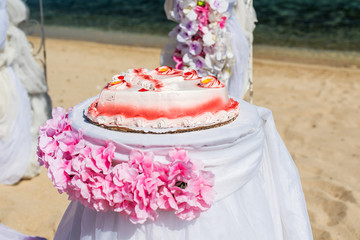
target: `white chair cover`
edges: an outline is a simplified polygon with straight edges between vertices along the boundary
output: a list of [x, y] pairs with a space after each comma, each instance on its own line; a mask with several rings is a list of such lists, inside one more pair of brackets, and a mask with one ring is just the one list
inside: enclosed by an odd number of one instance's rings
[[0, 239], [3, 240], [46, 240], [45, 238], [29, 236], [27, 236], [16, 231], [8, 227], [1, 224], [0, 225]]
[[7, 4], [7, 11], [9, 19], [9, 22], [16, 26], [20, 23], [27, 19], [28, 15], [28, 10], [26, 6], [22, 1], [16, 0], [9, 0]]
[[[16, 83], [16, 88], [21, 88], [25, 87], [26, 91], [17, 92], [13, 94], [24, 94], [28, 95], [24, 104], [23, 108], [29, 107], [30, 124], [28, 127], [32, 134], [32, 150], [26, 158], [27, 162], [23, 163], [27, 168], [26, 172], [21, 171], [24, 177], [29, 178], [36, 176], [40, 171], [36, 156], [38, 129], [49, 117], [51, 109], [51, 101], [47, 93], [48, 89], [46, 83], [43, 69], [36, 61], [32, 55], [29, 43], [24, 32], [20, 30], [17, 26], [20, 22], [26, 20], [28, 14], [28, 10], [23, 2], [19, 0], [12, 0], [7, 2], [5, 13], [5, 5], [6, 1], [0, 0], [1, 6], [3, 6], [2, 11], [6, 16], [0, 19], [0, 23], [2, 34], [0, 39], [7, 39], [3, 50], [0, 55], [0, 66], [6, 66], [11, 67], [16, 77], [20, 81]], [[13, 110], [4, 112], [8, 119], [11, 114], [20, 114]], [[19, 100], [24, 101], [25, 97], [21, 96]], [[5, 129], [7, 125], [0, 126], [0, 127]], [[16, 161], [13, 159], [8, 159], [8, 161]], [[22, 137], [18, 135], [14, 137]], [[28, 119], [28, 116], [23, 120]]]
[[11, 67], [6, 67], [2, 66], [0, 69], [0, 148], [0, 184], [13, 184], [19, 181], [24, 175], [29, 164], [32, 145], [32, 137], [30, 129], [31, 125], [31, 119], [30, 100], [24, 87], [14, 73]]
[[10, 64], [12, 65], [16, 74], [24, 85], [27, 90], [29, 94], [37, 94], [47, 92], [47, 86], [45, 80], [44, 73], [42, 67], [37, 63], [32, 54], [29, 43], [24, 32], [17, 27], [18, 24], [23, 21], [27, 18], [27, 12], [26, 7], [21, 0], [13, 0], [9, 1], [8, 0], [7, 9], [9, 17], [9, 27], [8, 32], [9, 40], [9, 44], [15, 51], [16, 56]]
[[6, 41], [6, 35], [8, 27], [8, 19], [6, 11], [6, 0], [0, 0], [0, 51], [3, 49]]
[[152, 151], [155, 155], [155, 160], [160, 161], [172, 146], [183, 147], [188, 151], [191, 158], [203, 160], [206, 170], [212, 171], [215, 175], [215, 190], [217, 194], [216, 201], [210, 210], [201, 214], [199, 218], [189, 222], [179, 220], [172, 212], [161, 212], [157, 221], [134, 225], [127, 220], [125, 216], [111, 211], [104, 213], [89, 209], [77, 202], [72, 202], [65, 213], [56, 233], [55, 240], [74, 240], [119, 239], [135, 240], [145, 239], [150, 240], [173, 239], [195, 240], [199, 239], [260, 240], [305, 240], [312, 239], [312, 234], [303, 193], [298, 173], [293, 161], [276, 130], [271, 112], [267, 109], [256, 107], [240, 100], [240, 115], [234, 122], [224, 126], [203, 131], [178, 134], [167, 134], [163, 135], [149, 134], [142, 135], [127, 133], [119, 133], [100, 128], [83, 120], [83, 110], [92, 99], [76, 107], [71, 115], [73, 129], [85, 129], [86, 138], [90, 143], [102, 145], [109, 139], [116, 144], [116, 158], [123, 160], [132, 148], [140, 148], [144, 151]]
[[8, 20], [6, 9], [6, 0], [0, 0], [0, 41], [2, 44], [0, 52], [0, 139], [0, 183], [7, 184], [11, 184], [15, 183], [23, 176], [28, 165], [32, 142], [30, 130], [31, 118], [29, 99], [25, 89], [19, 80], [15, 75], [9, 64], [14, 59], [15, 54], [12, 48], [5, 47], [7, 38]]
[[[232, 74], [227, 85], [230, 95], [243, 98], [249, 88], [250, 81], [252, 81], [252, 54], [253, 32], [255, 27], [256, 17], [255, 11], [251, 4], [247, 4], [247, 0], [227, 0], [229, 3], [229, 11], [232, 13], [226, 24], [226, 30], [232, 34], [232, 48], [235, 58], [235, 62], [232, 70]], [[168, 45], [164, 47], [161, 56], [161, 65], [168, 65], [174, 67], [175, 64], [172, 58], [176, 44], [176, 39], [170, 39]], [[174, 0], [166, 0], [164, 7], [168, 19], [175, 21], [171, 16], [170, 13], [174, 8]]]

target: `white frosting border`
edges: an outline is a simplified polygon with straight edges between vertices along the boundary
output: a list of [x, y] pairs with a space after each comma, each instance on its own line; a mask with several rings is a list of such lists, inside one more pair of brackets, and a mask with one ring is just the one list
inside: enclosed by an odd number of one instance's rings
[[239, 109], [238, 107], [227, 111], [223, 110], [218, 112], [214, 114], [209, 112], [206, 112], [198, 116], [194, 117], [187, 116], [185, 117], [175, 119], [161, 118], [153, 120], [148, 120], [144, 118], [139, 117], [135, 118], [127, 118], [121, 115], [117, 115], [109, 117], [105, 116], [99, 116], [95, 118], [89, 114], [88, 115], [86, 109], [84, 113], [88, 119], [100, 125], [111, 127], [145, 128], [156, 129], [183, 128], [189, 128], [202, 127], [221, 123], [226, 122], [234, 118], [238, 115]]

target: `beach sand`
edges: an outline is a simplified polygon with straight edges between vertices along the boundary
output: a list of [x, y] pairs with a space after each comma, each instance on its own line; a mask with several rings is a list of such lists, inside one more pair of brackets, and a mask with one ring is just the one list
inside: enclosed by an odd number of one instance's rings
[[[350, 61], [341, 53], [324, 54], [320, 57], [315, 58], [310, 54], [297, 54], [295, 59], [289, 50], [282, 52], [278, 49], [255, 46], [254, 75], [254, 104], [272, 109], [278, 130], [294, 160], [299, 170], [306, 199], [314, 236], [317, 240], [360, 239], [360, 163], [360, 66]], [[154, 68], [158, 66], [161, 49], [121, 46], [69, 40], [47, 39], [47, 59], [49, 92], [54, 106], [69, 108], [88, 98], [98, 94], [101, 89], [115, 74], [130, 68], [139, 67]], [[44, 168], [39, 176], [31, 180], [24, 180], [14, 186], [0, 186], [0, 222], [25, 234], [41, 236], [52, 239], [63, 214], [69, 202], [66, 195], [59, 195], [47, 176]], [[31, 38], [36, 42], [39, 38]]]

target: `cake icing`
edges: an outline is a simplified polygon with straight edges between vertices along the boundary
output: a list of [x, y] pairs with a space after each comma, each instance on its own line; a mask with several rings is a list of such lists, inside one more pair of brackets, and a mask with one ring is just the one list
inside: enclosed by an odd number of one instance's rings
[[93, 123], [108, 127], [151, 128], [156, 129], [177, 128], [191, 128], [212, 125], [228, 121], [236, 117], [239, 110], [238, 103], [229, 97], [225, 85], [213, 76], [199, 77], [195, 70], [176, 70], [170, 67], [163, 66], [154, 70], [150, 70], [142, 68], [134, 69], [129, 69], [126, 73], [122, 73], [114, 76], [112, 80], [104, 87], [99, 96], [90, 106], [84, 115]]

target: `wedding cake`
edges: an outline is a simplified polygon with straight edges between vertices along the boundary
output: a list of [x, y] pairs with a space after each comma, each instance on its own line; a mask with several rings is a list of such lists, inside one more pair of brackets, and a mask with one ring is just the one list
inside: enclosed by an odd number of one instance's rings
[[86, 118], [93, 123], [103, 127], [115, 130], [128, 131], [144, 131], [145, 128], [152, 133], [156, 129], [172, 129], [176, 132], [199, 130], [222, 125], [234, 120], [238, 114], [239, 110], [239, 103], [229, 97], [226, 86], [213, 76], [199, 77], [195, 70], [176, 70], [167, 66], [162, 66], [153, 70], [149, 70], [141, 68], [128, 70], [126, 73], [122, 73], [113, 77], [112, 81], [107, 84], [100, 93], [99, 97], [95, 99], [85, 113]]

